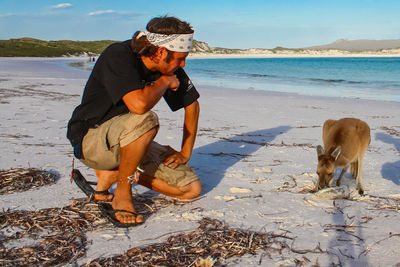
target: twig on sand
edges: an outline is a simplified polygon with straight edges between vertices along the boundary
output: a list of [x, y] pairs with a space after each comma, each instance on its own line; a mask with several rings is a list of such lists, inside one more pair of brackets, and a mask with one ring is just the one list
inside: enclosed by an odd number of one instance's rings
[[355, 258], [351, 255], [344, 254], [341, 249], [338, 249], [341, 254], [342, 255], [348, 258], [353, 259]]
[[226, 200], [226, 202], [229, 202], [235, 200], [241, 199], [254, 198], [262, 198], [262, 195], [260, 194], [256, 195], [250, 195], [238, 197], [234, 197], [236, 198]]
[[387, 210], [396, 211], [396, 212], [400, 211], [400, 198], [390, 197], [379, 196], [373, 195], [369, 195], [367, 196], [371, 198], [364, 200], [367, 201], [375, 202], [376, 204], [374, 209], [383, 210]]
[[304, 147], [311, 148], [315, 148], [317, 147], [309, 143], [303, 143], [297, 144], [299, 143], [288, 144], [284, 143], [284, 141], [283, 140], [280, 144], [276, 143], [271, 143], [269, 142], [265, 143], [265, 146], [283, 147]]
[[[344, 225], [338, 225], [326, 224], [328, 225], [324, 225], [323, 227], [325, 231], [328, 230], [334, 230], [339, 232], [343, 232], [354, 237], [363, 242], [364, 242], [364, 240], [358, 236], [353, 233], [352, 228], [357, 228], [357, 227], [361, 228], [364, 226], [360, 226]], [[351, 230], [346, 230], [349, 229]]]
[[374, 244], [378, 244], [393, 237], [400, 237], [400, 234], [395, 234], [389, 233], [389, 236], [374, 243]]
[[289, 189], [291, 189], [297, 187], [297, 182], [295, 178], [291, 175], [286, 175], [285, 178], [288, 177], [292, 180], [292, 184], [291, 185], [289, 181], [285, 181], [282, 186], [277, 189], [278, 192], [289, 191]]
[[303, 250], [298, 249], [294, 249], [293, 246], [293, 242], [292, 245], [290, 248], [291, 251], [295, 253], [301, 254], [314, 253], [327, 253], [327, 252], [321, 249], [320, 244], [318, 241], [318, 245], [313, 249], [301, 249]]

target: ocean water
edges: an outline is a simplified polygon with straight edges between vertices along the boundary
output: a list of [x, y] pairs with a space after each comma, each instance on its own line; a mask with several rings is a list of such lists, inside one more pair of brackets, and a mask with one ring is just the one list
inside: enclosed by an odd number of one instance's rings
[[187, 59], [185, 68], [195, 85], [204, 85], [227, 88], [297, 93], [298, 94], [320, 96], [344, 97], [379, 100], [400, 101], [400, 58], [383, 58], [369, 57], [360, 58], [241, 58], [219, 59]]
[[[223, 59], [219, 58], [209, 59], [203, 59], [187, 58], [185, 70], [196, 86], [209, 86], [227, 88], [253, 90], [263, 90], [279, 92], [284, 92], [315, 96], [344, 97], [377, 100], [400, 101], [400, 57], [352, 57], [347, 58], [235, 58]], [[86, 61], [69, 64], [82, 70], [90, 71], [94, 63]]]

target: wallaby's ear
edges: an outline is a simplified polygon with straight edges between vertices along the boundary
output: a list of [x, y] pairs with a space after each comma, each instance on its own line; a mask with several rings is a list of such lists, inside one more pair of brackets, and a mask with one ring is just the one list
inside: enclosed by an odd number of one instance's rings
[[322, 155], [325, 153], [323, 147], [320, 145], [318, 145], [317, 148], [316, 147], [318, 158], [321, 154]]
[[335, 158], [336, 161], [341, 152], [341, 146], [338, 146], [331, 154], [331, 156]]

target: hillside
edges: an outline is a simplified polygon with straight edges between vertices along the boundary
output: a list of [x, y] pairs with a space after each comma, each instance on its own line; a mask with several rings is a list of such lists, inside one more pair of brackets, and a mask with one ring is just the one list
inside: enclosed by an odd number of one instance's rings
[[18, 39], [0, 40], [0, 57], [52, 57], [69, 56], [86, 54], [89, 55], [93, 55], [101, 53], [108, 45], [114, 42], [110, 40], [94, 41], [72, 41], [68, 40], [52, 41], [44, 41], [32, 38], [22, 38]]
[[304, 49], [317, 50], [335, 49], [348, 51], [352, 52], [373, 51], [378, 51], [386, 49], [396, 49], [400, 48], [400, 39], [394, 40], [369, 40], [365, 39], [355, 40], [344, 39], [340, 39], [330, 44], [317, 46], [313, 46], [304, 48]]

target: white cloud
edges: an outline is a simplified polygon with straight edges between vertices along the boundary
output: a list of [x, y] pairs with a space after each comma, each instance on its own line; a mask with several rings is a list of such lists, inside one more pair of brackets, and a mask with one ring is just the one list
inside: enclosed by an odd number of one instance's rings
[[7, 17], [11, 17], [17, 15], [14, 13], [3, 13], [5, 14], [0, 14], [0, 18]]
[[56, 9], [65, 8], [72, 7], [72, 4], [68, 3], [62, 3], [55, 5], [50, 8]]
[[89, 16], [105, 15], [108, 14], [114, 14], [117, 12], [115, 11], [110, 9], [108, 10], [102, 10], [91, 12], [90, 11]]

